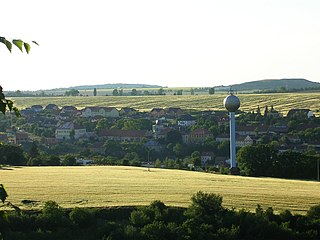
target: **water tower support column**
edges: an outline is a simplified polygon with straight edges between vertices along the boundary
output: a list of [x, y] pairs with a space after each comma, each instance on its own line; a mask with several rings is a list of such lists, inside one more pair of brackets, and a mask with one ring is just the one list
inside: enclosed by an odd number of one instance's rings
[[236, 147], [235, 130], [235, 112], [231, 112], [229, 113], [230, 121], [230, 164], [231, 164], [230, 168], [236, 168]]

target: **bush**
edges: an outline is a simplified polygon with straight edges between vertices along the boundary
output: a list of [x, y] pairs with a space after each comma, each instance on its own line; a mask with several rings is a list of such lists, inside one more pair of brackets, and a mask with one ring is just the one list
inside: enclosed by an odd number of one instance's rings
[[95, 217], [93, 211], [89, 209], [79, 208], [75, 207], [69, 214], [69, 217], [72, 223], [82, 228], [91, 226], [92, 225], [95, 223]]

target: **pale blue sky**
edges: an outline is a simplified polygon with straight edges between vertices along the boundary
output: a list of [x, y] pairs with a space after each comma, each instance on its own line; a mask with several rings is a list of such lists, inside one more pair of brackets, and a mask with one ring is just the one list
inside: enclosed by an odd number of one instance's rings
[[320, 57], [320, 0], [212, 0], [208, 1], [168, 0], [155, 1], [151, 0], [116, 0], [112, 1], [100, 0], [57, 0], [53, 1], [33, 0], [2, 1], [0, 12], [1, 17], [0, 36], [38, 41], [41, 47], [33, 46], [29, 55], [21, 54], [16, 47], [11, 55], [6, 49], [4, 45], [0, 45], [0, 83], [5, 90], [26, 90], [47, 89], [80, 85], [114, 83], [133, 83], [156, 84], [173, 87], [191, 86], [196, 87], [226, 85], [269, 78], [306, 78], [313, 81], [320, 82], [320, 69], [318, 65]]

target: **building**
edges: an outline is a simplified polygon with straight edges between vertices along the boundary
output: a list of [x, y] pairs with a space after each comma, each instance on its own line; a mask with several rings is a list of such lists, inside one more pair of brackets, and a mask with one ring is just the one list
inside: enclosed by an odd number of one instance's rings
[[206, 129], [200, 128], [199, 128], [192, 131], [191, 131], [189, 135], [190, 135], [189, 139], [190, 143], [203, 143], [206, 139], [214, 137], [213, 136], [213, 134]]
[[118, 118], [119, 116], [119, 112], [116, 108], [112, 107], [87, 107], [82, 110], [81, 111], [81, 116], [84, 117], [94, 117], [99, 116], [103, 117]]
[[58, 127], [55, 132], [55, 138], [59, 140], [63, 140], [78, 139], [84, 137], [86, 134], [86, 129], [71, 122], [66, 122]]
[[196, 118], [190, 115], [191, 114], [186, 114], [184, 115], [183, 115], [179, 118], [178, 118], [177, 122], [178, 126], [185, 127], [187, 127], [192, 126], [196, 124]]
[[28, 133], [24, 132], [20, 132], [18, 131], [14, 133], [14, 139], [13, 139], [15, 144], [20, 144], [24, 143], [29, 142], [29, 138]]
[[121, 108], [120, 113], [119, 111], [120, 116], [133, 116], [137, 114], [139, 112], [133, 108], [127, 107], [123, 107], [125, 108]]
[[166, 113], [164, 109], [160, 108], [153, 108], [150, 112], [150, 116], [155, 118], [159, 118], [166, 115]]
[[109, 130], [101, 130], [99, 133], [99, 138], [103, 138], [104, 139], [117, 141], [122, 142], [141, 142], [148, 138], [152, 138], [152, 134], [148, 133], [147, 131], [141, 130], [125, 130], [115, 129], [111, 129]]

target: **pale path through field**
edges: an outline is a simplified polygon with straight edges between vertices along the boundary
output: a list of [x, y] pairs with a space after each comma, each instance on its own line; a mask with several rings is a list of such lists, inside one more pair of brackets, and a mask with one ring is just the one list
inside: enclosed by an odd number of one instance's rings
[[199, 190], [213, 193], [222, 194], [224, 201], [224, 206], [254, 210], [258, 204], [267, 207], [271, 206], [277, 211], [288, 209], [296, 213], [305, 213], [311, 205], [320, 204], [320, 183], [313, 181], [302, 181], [267, 178], [254, 178], [213, 174], [178, 170], [152, 169], [149, 173], [146, 168], [130, 167], [90, 166], [78, 166], [74, 167], [13, 167], [6, 170], [0, 170], [0, 181], [5, 185], [9, 195], [8, 201], [27, 209], [32, 207], [21, 204], [21, 200], [31, 200], [38, 201], [33, 207], [38, 208], [42, 206], [45, 201], [52, 200], [56, 201], [63, 207], [74, 207], [78, 206], [89, 207], [136, 205], [147, 205], [154, 200], [162, 200], [166, 205], [187, 207], [190, 203], [190, 197]]

